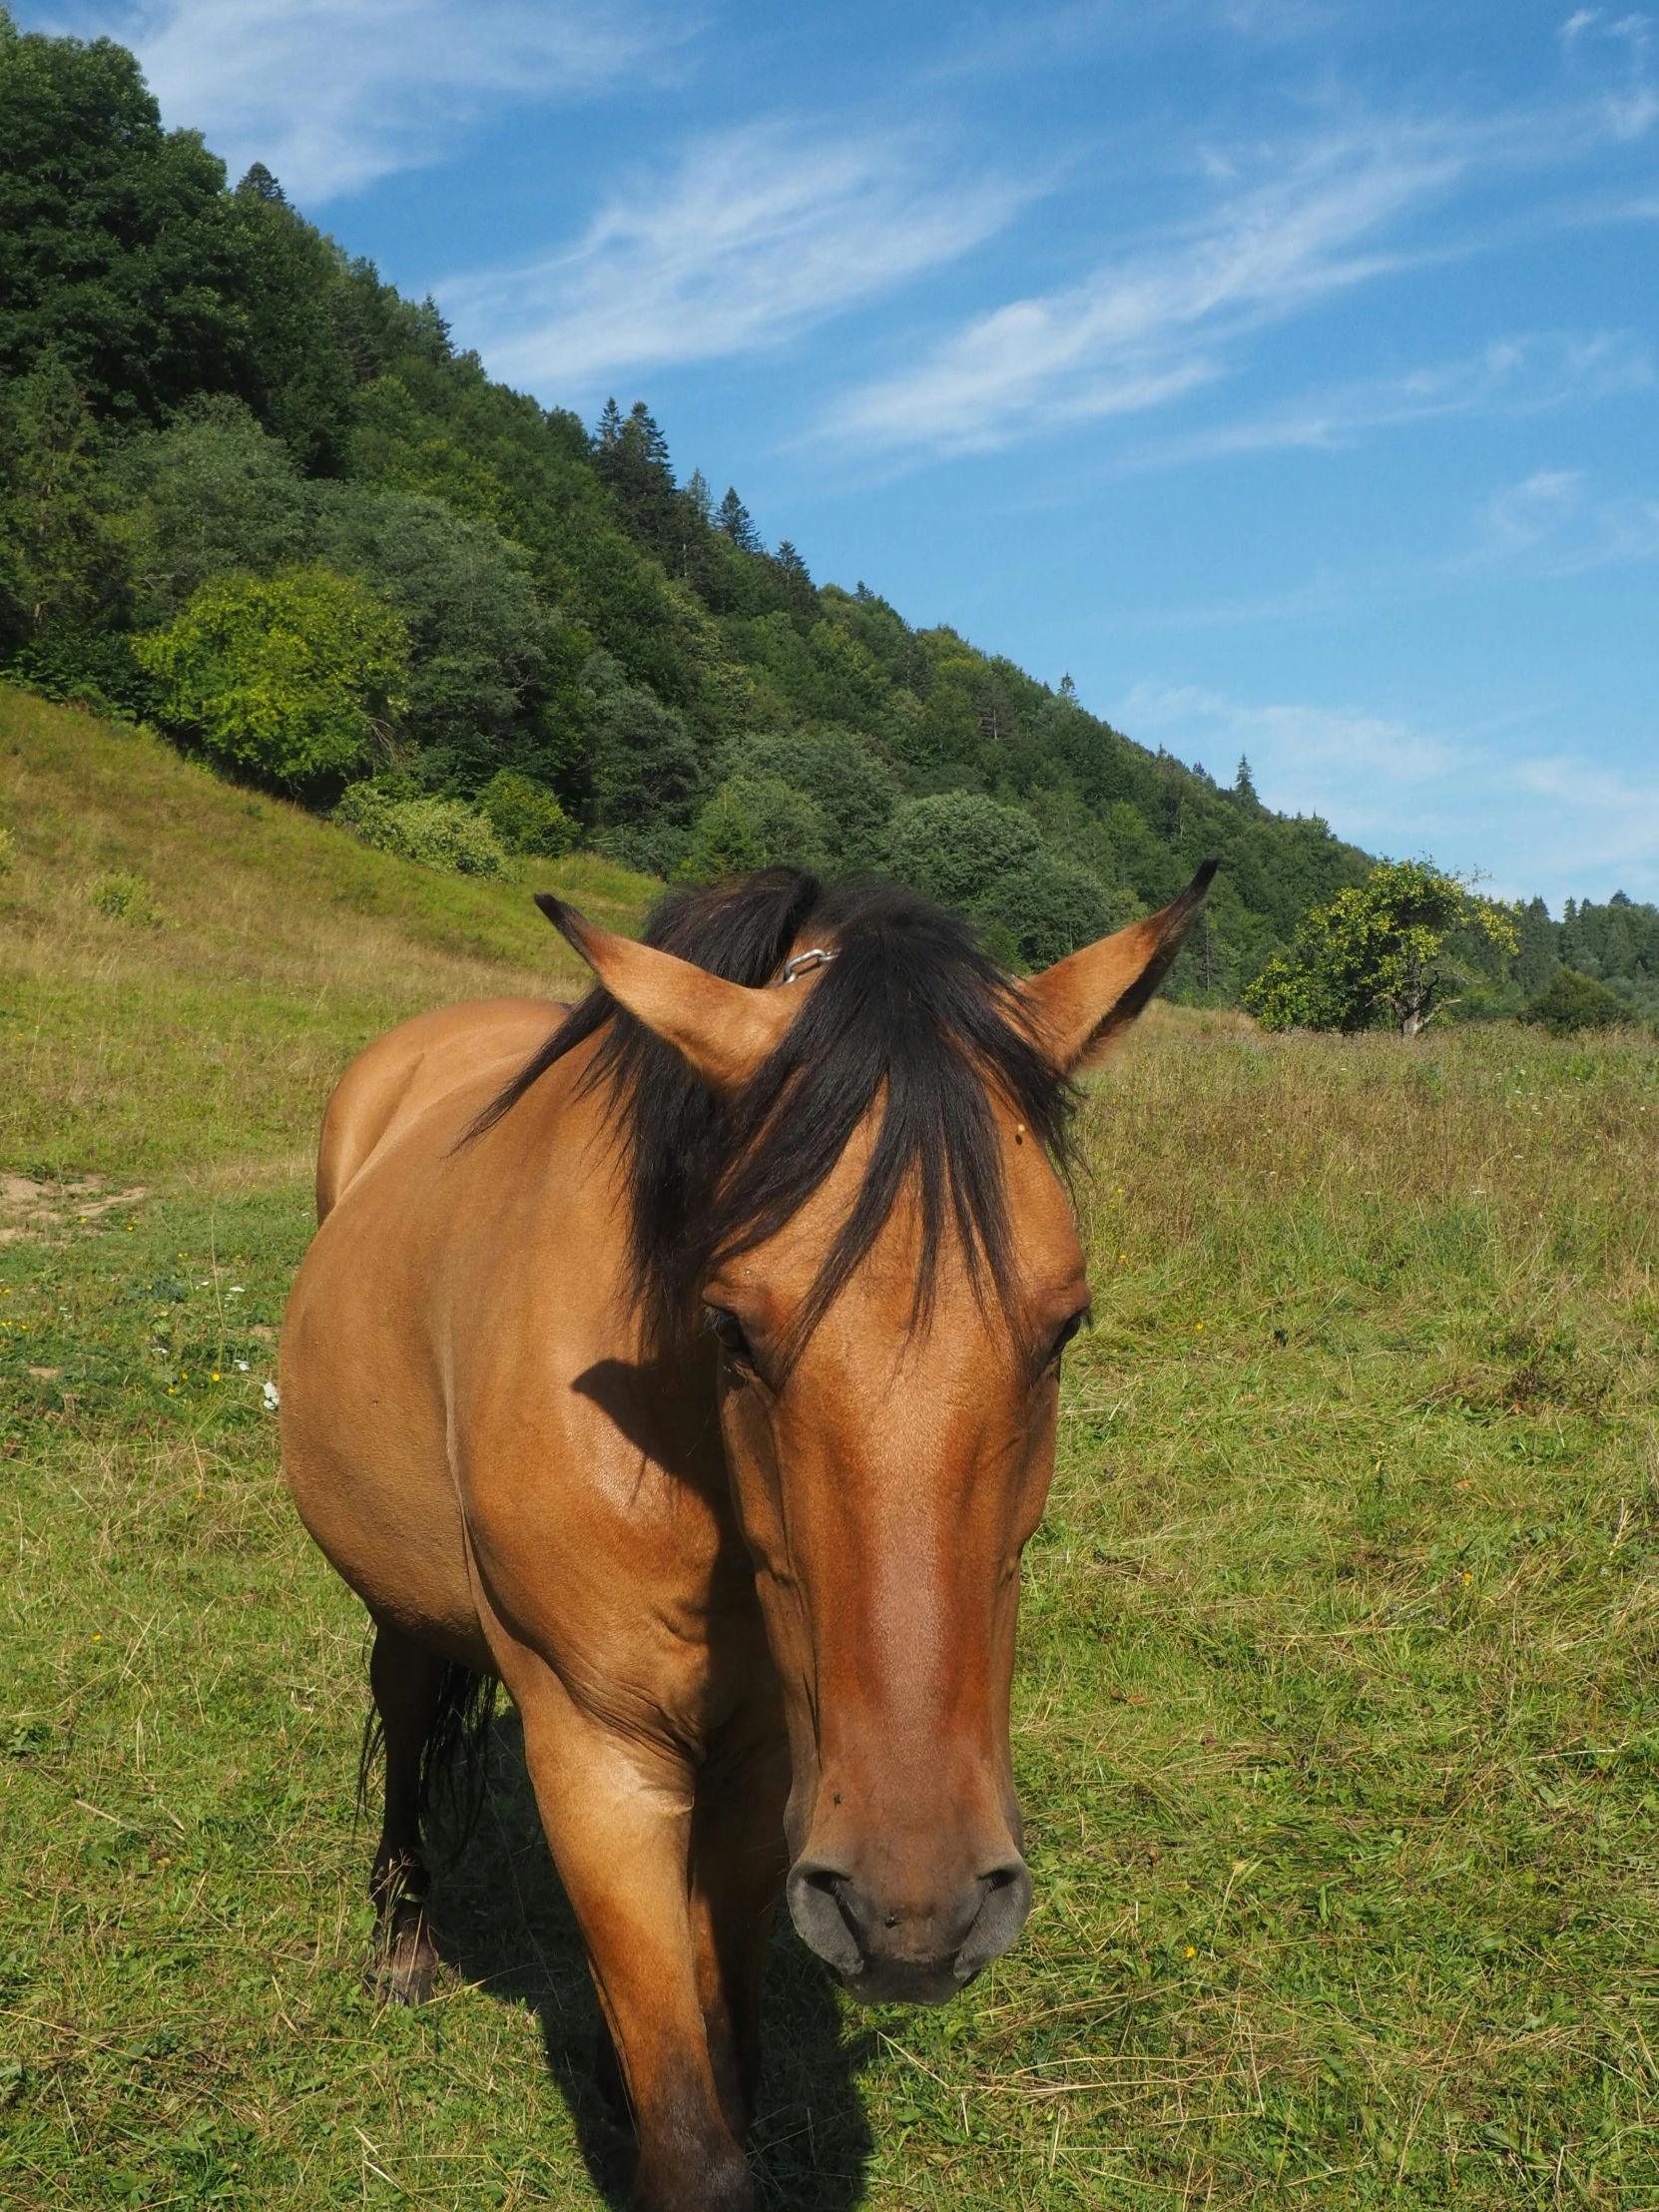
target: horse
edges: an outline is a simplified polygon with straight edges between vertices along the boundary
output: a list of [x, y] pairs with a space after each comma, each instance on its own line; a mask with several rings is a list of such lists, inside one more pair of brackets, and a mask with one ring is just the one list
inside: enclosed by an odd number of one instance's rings
[[475, 1002], [415, 1016], [366, 1047], [328, 1102], [317, 1159], [318, 1230], [294, 1281], [280, 1343], [279, 1395], [283, 1468], [303, 1524], [373, 1619], [371, 1728], [384, 1743], [384, 1819], [371, 1875], [381, 1987], [410, 2002], [429, 1994], [436, 1965], [422, 1844], [446, 1755], [476, 1739], [498, 1684], [514, 1702], [545, 1838], [578, 1923], [639, 2146], [634, 2201], [647, 2212], [737, 2212], [755, 2202], [744, 2142], [759, 2070], [759, 1988], [776, 1901], [856, 1999], [939, 2003], [1012, 1945], [1032, 1904], [1008, 1740], [1019, 1566], [1051, 1483], [1061, 1356], [1090, 1306], [1063, 1170], [1075, 1079], [1115, 1045], [1165, 976], [1209, 884], [1212, 860], [1172, 904], [1022, 980], [1003, 971], [964, 923], [881, 881], [830, 885], [788, 868], [668, 896], [636, 942], [547, 895], [536, 901], [594, 974], [574, 1008], [528, 997]]

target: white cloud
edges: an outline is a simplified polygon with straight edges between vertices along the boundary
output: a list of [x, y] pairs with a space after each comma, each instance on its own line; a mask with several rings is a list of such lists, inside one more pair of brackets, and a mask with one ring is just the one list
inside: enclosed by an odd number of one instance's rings
[[1519, 560], [1536, 573], [1559, 576], [1659, 557], [1659, 500], [1630, 493], [1597, 498], [1582, 471], [1544, 469], [1496, 493], [1479, 517], [1479, 542], [1471, 565]]
[[462, 277], [438, 286], [446, 310], [499, 375], [533, 386], [588, 389], [618, 370], [718, 357], [779, 342], [929, 268], [950, 260], [1006, 224], [1030, 191], [987, 177], [927, 180], [928, 150], [917, 140], [843, 134], [812, 140], [779, 125], [764, 123], [700, 142], [685, 150], [674, 175], [647, 177], [600, 212], [581, 241], [527, 266]]
[[1655, 383], [1654, 365], [1647, 349], [1624, 332], [1577, 337], [1561, 333], [1534, 333], [1492, 341], [1477, 354], [1456, 361], [1428, 365], [1399, 377], [1362, 381], [1302, 397], [1271, 412], [1182, 437], [1143, 442], [1113, 464], [1121, 474], [1221, 457], [1289, 449], [1340, 451], [1371, 431], [1472, 413], [1527, 415], [1644, 389]]
[[264, 161], [300, 203], [313, 204], [443, 156], [457, 131], [502, 102], [591, 95], [678, 34], [647, 22], [644, 10], [623, 0], [583, 6], [580, 0], [129, 0], [111, 6], [87, 0], [69, 10], [70, 28], [109, 31], [136, 50], [169, 124], [199, 127], [237, 175], [256, 159]]
[[1245, 704], [1202, 686], [1138, 683], [1112, 710], [1112, 721], [1143, 743], [1156, 742], [1190, 760], [1202, 760], [1219, 782], [1230, 782], [1238, 759], [1249, 757], [1258, 791], [1277, 810], [1340, 818], [1342, 833], [1364, 841], [1383, 834], [1392, 820], [1394, 799], [1401, 789], [1428, 787], [1446, 778], [1459, 764], [1462, 749], [1389, 718], [1356, 708], [1332, 708], [1306, 703]]
[[826, 428], [844, 441], [875, 447], [923, 444], [948, 452], [996, 446], [1046, 425], [1150, 407], [1225, 372], [1218, 350], [1248, 331], [1400, 265], [1401, 257], [1371, 244], [1385, 226], [1449, 188], [1467, 164], [1467, 152], [1445, 134], [1402, 129], [1325, 141], [1296, 155], [1278, 176], [1225, 199], [1208, 218], [1105, 263], [1081, 283], [998, 307], [947, 339], [922, 364], [853, 393], [836, 405]]
[[1605, 897], [1621, 885], [1638, 897], [1659, 894], [1659, 782], [1644, 783], [1593, 764], [1588, 750], [1530, 751], [1522, 729], [1508, 721], [1445, 738], [1363, 707], [1291, 702], [1252, 704], [1200, 686], [1141, 682], [1113, 707], [1112, 721], [1142, 742], [1161, 743], [1180, 758], [1201, 760], [1225, 784], [1242, 754], [1250, 759], [1256, 789], [1268, 805], [1288, 813], [1319, 813], [1343, 836], [1394, 857], [1428, 853], [1443, 865], [1464, 870], [1486, 868], [1502, 853], [1504, 871], [1483, 886], [1502, 898], [1543, 894], [1556, 909], [1564, 895]]

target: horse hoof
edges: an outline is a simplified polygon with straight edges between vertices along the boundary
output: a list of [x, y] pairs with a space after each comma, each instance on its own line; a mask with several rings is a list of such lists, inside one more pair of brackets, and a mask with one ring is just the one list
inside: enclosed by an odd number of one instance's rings
[[382, 1928], [367, 1977], [368, 1991], [381, 2003], [416, 2005], [426, 2002], [433, 1992], [439, 1961], [423, 1912], [404, 1904], [395, 1910], [388, 1925]]

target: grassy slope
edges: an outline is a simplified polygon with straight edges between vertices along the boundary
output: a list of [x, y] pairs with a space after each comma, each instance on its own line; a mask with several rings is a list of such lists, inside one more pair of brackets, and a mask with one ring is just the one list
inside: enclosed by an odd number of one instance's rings
[[[1483, 2206], [1659, 2203], [1659, 1885], [1657, 1874], [1659, 1056], [1627, 1041], [1578, 1050], [1500, 1029], [1424, 1041], [1272, 1039], [1159, 1011], [1086, 1110], [1084, 1203], [1099, 1321], [1069, 1359], [1056, 1497], [1030, 1558], [1015, 1744], [1040, 1905], [1020, 1949], [942, 2013], [843, 2014], [792, 1940], [780, 1941], [760, 2164], [776, 2207]], [[137, 1205], [51, 1189], [0, 1252], [0, 1423], [15, 1566], [0, 1621], [0, 1791], [10, 1900], [0, 1945], [0, 2202], [23, 2205], [591, 2206], [608, 2149], [584, 2079], [594, 2009], [503, 1728], [493, 1812], [437, 1901], [454, 1979], [422, 2013], [377, 2012], [361, 1993], [368, 1842], [348, 1797], [363, 1696], [361, 1618], [293, 1527], [258, 1388], [308, 1220], [299, 1152], [332, 1066], [365, 1028], [427, 997], [519, 984], [514, 962], [542, 958], [507, 894], [386, 868], [280, 810], [240, 817], [243, 799], [79, 720], [7, 707], [26, 749], [20, 887], [36, 934], [8, 935], [0, 1006], [27, 998], [40, 1039], [7, 1088], [7, 1158], [148, 1181]], [[84, 914], [84, 876], [139, 863], [179, 929], [128, 934]], [[138, 765], [195, 829], [120, 812]], [[71, 829], [63, 795], [83, 773], [98, 814]], [[270, 878], [231, 843], [279, 837]], [[339, 884], [371, 884], [377, 914], [335, 900]]]
[[[590, 857], [519, 865], [524, 881], [481, 881], [443, 875], [375, 852], [290, 806], [226, 785], [162, 744], [0, 687], [0, 825], [14, 828], [19, 857], [0, 881], [0, 1039], [9, 1071], [0, 1099], [0, 1157], [9, 1167], [147, 1173], [309, 1147], [325, 1085], [364, 1040], [406, 1013], [443, 1000], [500, 991], [569, 994], [586, 973], [530, 903], [529, 887], [557, 887], [603, 921], [628, 927], [638, 919], [650, 882]], [[140, 876], [135, 905], [122, 919], [100, 913], [89, 896], [112, 876]]]

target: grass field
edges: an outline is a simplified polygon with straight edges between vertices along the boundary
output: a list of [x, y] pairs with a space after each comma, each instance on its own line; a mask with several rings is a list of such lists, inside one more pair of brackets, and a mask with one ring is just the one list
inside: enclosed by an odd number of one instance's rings
[[[1029, 1557], [1015, 1747], [1039, 1903], [1021, 1946], [946, 2011], [854, 2013], [781, 1935], [758, 2165], [775, 2208], [1552, 2207], [1659, 2207], [1659, 1053], [1633, 1040], [1576, 1049], [1501, 1028], [1395, 1041], [1283, 1039], [1158, 1008], [1086, 1108], [1083, 1202], [1098, 1320], [1069, 1357], [1055, 1499]], [[369, 1837], [350, 1810], [366, 1658], [360, 1618], [287, 1511], [263, 1394], [287, 1280], [309, 1233], [305, 1151], [328, 1080], [360, 1038], [413, 1006], [480, 990], [567, 988], [575, 979], [518, 886], [460, 884], [404, 867], [95, 724], [0, 693], [0, 813], [20, 850], [0, 889], [1, 1442], [9, 1564], [0, 1638], [0, 2202], [10, 2206], [598, 2206], [618, 2164], [586, 2079], [595, 2017], [572, 1929], [533, 1823], [507, 1722], [483, 1831], [436, 1893], [449, 1979], [422, 2011], [377, 2010], [362, 1990]], [[626, 921], [643, 886], [572, 867], [571, 893]], [[125, 915], [92, 903], [112, 876], [144, 878]]]

